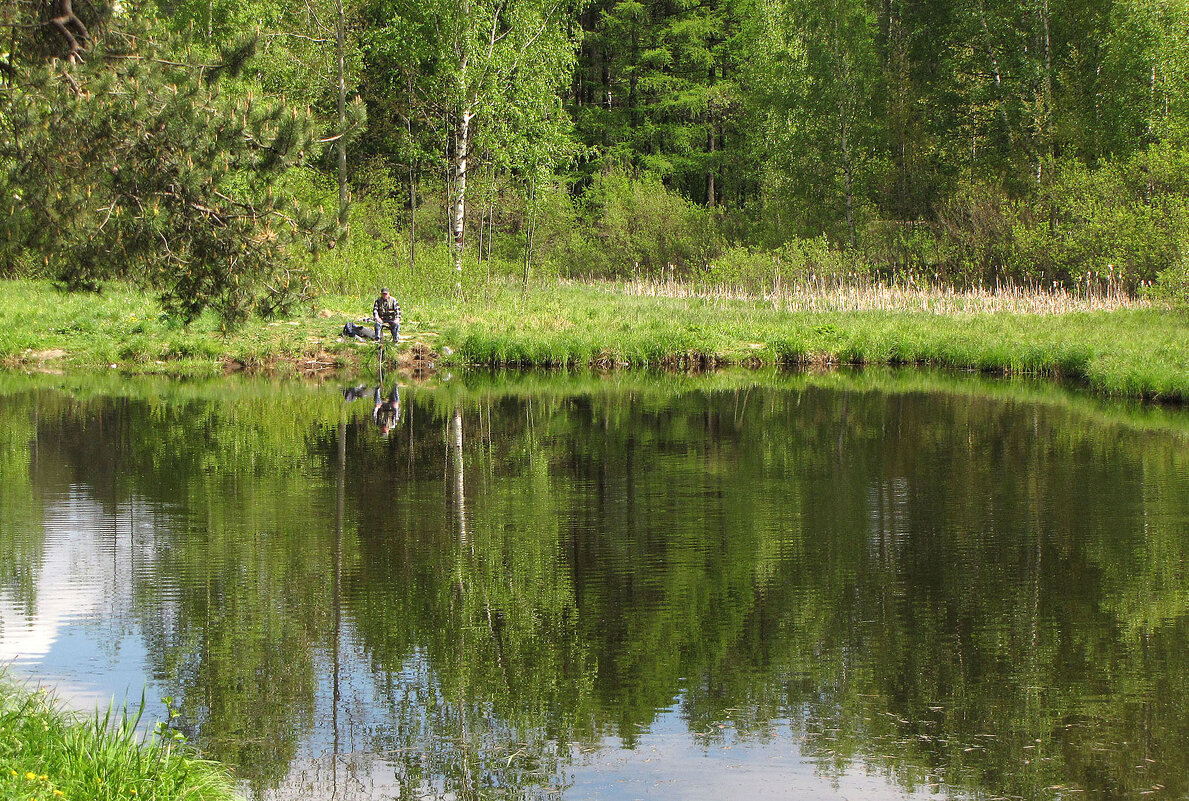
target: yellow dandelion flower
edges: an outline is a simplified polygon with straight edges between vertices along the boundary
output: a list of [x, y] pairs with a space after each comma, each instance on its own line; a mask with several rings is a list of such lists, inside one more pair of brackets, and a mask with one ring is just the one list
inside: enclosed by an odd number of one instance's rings
[[64, 794], [61, 790], [57, 789], [53, 789], [53, 795], [59, 797], [64, 796]]
[[39, 780], [43, 781], [47, 781], [48, 779], [48, 775], [44, 774], [43, 774], [38, 777]]
[[37, 779], [37, 775], [34, 772], [30, 771], [25, 773], [26, 780], [30, 781], [34, 781]]

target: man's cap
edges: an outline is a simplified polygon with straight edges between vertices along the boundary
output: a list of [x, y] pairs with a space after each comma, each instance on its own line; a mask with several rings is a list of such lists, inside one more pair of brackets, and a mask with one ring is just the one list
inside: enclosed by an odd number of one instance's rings
[[389, 288], [385, 287], [384, 286], [381, 290], [381, 294], [389, 294]]

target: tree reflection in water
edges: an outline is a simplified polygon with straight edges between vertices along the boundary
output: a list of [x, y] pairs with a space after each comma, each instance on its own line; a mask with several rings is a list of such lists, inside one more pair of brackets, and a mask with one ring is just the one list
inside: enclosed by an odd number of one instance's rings
[[141, 508], [156, 521], [152, 536], [133, 537], [132, 607], [118, 623], [145, 643], [147, 682], [181, 700], [185, 730], [209, 755], [234, 765], [256, 797], [542, 797], [571, 786], [610, 742], [642, 747], [676, 725], [689, 760], [673, 780], [696, 783], [712, 749], [747, 745], [830, 778], [862, 765], [911, 790], [1042, 799], [1076, 789], [1099, 797], [1184, 796], [1188, 742], [1189, 426], [1183, 415], [1107, 406], [1055, 390], [988, 388], [796, 377], [724, 379], [673, 389], [683, 379], [562, 379], [523, 387], [501, 380], [405, 391], [407, 436], [376, 437], [368, 415], [335, 393], [304, 387], [138, 385], [65, 393], [34, 382], [0, 388], [0, 592], [13, 617], [37, 606], [48, 509], [67, 487], [89, 495], [104, 515]]

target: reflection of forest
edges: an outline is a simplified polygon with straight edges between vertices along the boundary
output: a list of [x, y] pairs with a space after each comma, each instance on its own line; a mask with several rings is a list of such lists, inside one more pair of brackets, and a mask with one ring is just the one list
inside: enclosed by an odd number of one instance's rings
[[562, 780], [570, 744], [617, 734], [628, 742], [663, 709], [678, 703], [692, 731], [724, 721], [762, 737], [772, 720], [789, 719], [826, 772], [863, 759], [904, 782], [1035, 798], [1073, 787], [1107, 798], [1157, 789], [1167, 798], [1189, 793], [1189, 657], [1189, 446], [1183, 432], [1146, 431], [1068, 409], [994, 397], [817, 387], [810, 383], [658, 395], [637, 391], [408, 391], [402, 426], [381, 440], [366, 417], [328, 392], [240, 393], [235, 399], [97, 396], [85, 401], [47, 390], [8, 395], [0, 409], [0, 589], [26, 605], [37, 603], [38, 512], [59, 486], [82, 485], [102, 504], [141, 498], [169, 512], [151, 572], [137, 575], [136, 614], [158, 677], [183, 701], [184, 721], [198, 741], [262, 789], [282, 781], [306, 739], [331, 742], [315, 712], [321, 687], [369, 678], [370, 719], [346, 738], [390, 764], [401, 784], [478, 797], [529, 795]]

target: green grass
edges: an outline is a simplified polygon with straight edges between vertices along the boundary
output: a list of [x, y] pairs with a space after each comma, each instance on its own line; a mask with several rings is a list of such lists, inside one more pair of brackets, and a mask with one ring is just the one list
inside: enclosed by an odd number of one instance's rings
[[7, 801], [108, 801], [150, 800], [157, 801], [223, 801], [236, 798], [228, 773], [213, 764], [196, 758], [165, 729], [145, 735], [137, 733], [140, 714], [112, 710], [85, 718], [65, 710], [48, 693], [18, 685], [9, 677], [0, 674], [0, 799]]
[[205, 316], [187, 328], [163, 318], [153, 296], [121, 286], [108, 287], [102, 294], [63, 294], [44, 281], [2, 281], [0, 287], [0, 361], [9, 366], [29, 366], [53, 369], [65, 366], [107, 367], [115, 364], [125, 371], [183, 373], [214, 371], [226, 362], [235, 362], [251, 367], [264, 365], [281, 358], [292, 358], [307, 351], [306, 326], [263, 325], [258, 321], [225, 338], [213, 316]]
[[[514, 284], [494, 280], [472, 289], [465, 299], [428, 294], [403, 298], [405, 345], [420, 343], [436, 353], [438, 365], [689, 367], [730, 364], [761, 365], [899, 364], [925, 365], [1019, 375], [1053, 375], [1078, 380], [1100, 393], [1183, 402], [1189, 398], [1189, 324], [1183, 316], [1158, 308], [1097, 309], [1064, 302], [1061, 313], [1025, 313], [1002, 310], [980, 298], [979, 311], [914, 311], [883, 308], [811, 311], [782, 300], [676, 294], [643, 295], [622, 284], [551, 284], [524, 293]], [[7, 281], [0, 285], [0, 360], [11, 368], [117, 367], [124, 373], [214, 374], [229, 366], [286, 370], [347, 368], [370, 362], [375, 347], [338, 338], [344, 320], [367, 317], [371, 296], [322, 295], [299, 319], [267, 323], [256, 320], [229, 336], [220, 335], [216, 321], [204, 317], [188, 329], [161, 320], [151, 296], [112, 286], [101, 296], [60, 296], [48, 283]], [[1006, 308], [1020, 308], [1017, 297]]]

